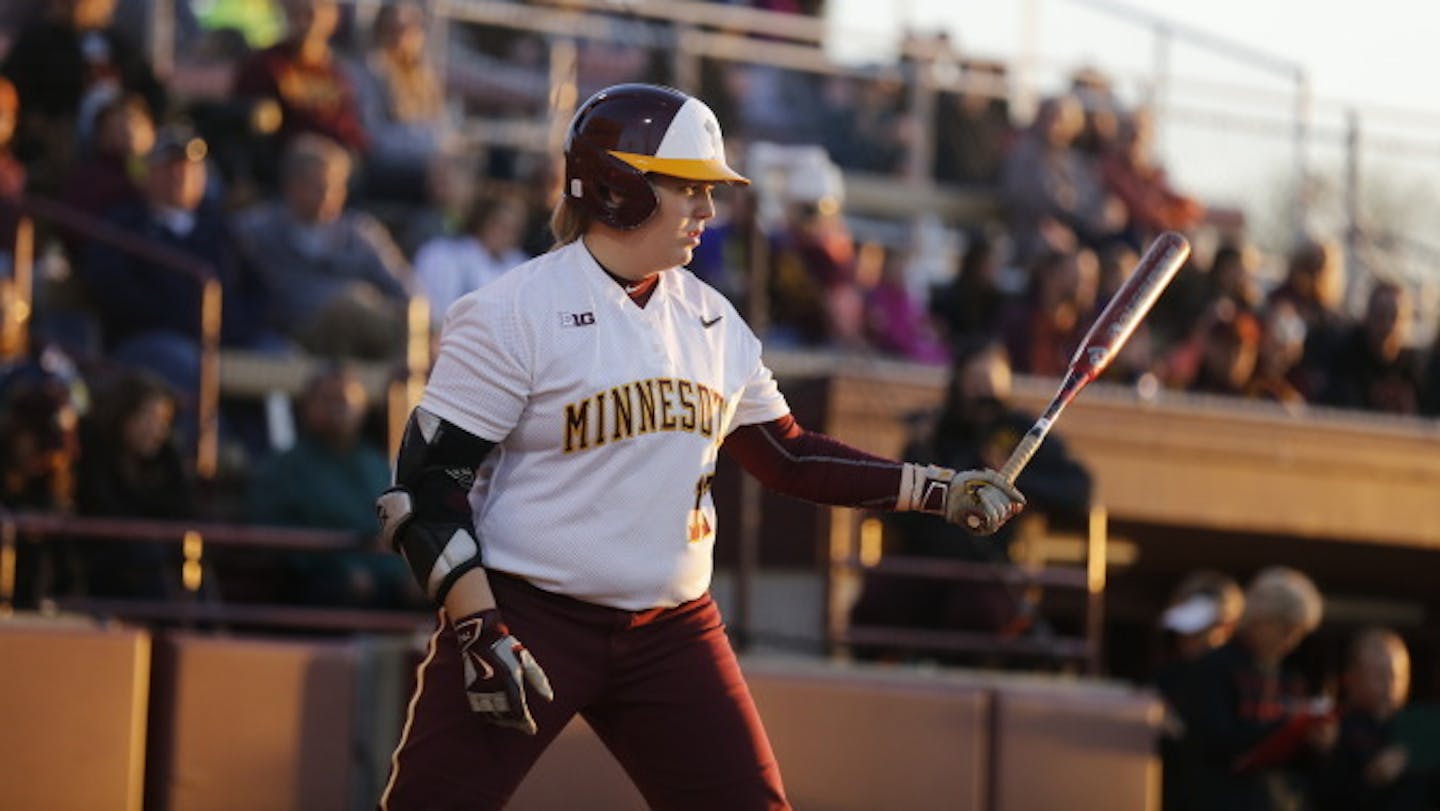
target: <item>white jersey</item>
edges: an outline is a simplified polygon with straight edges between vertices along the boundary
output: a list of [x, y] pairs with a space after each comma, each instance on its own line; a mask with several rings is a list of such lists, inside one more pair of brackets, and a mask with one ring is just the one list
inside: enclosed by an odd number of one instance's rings
[[541, 588], [594, 603], [630, 610], [673, 606], [702, 595], [709, 586], [716, 519], [710, 491], [720, 444], [735, 426], [776, 420], [790, 411], [761, 357], [761, 343], [725, 298], [682, 268], [664, 271], [645, 308], [638, 307], [578, 241], [521, 265], [491, 284], [460, 299], [447, 313], [438, 357], [421, 403], [423, 408], [480, 437], [498, 443], [478, 473], [470, 497], [485, 567], [521, 576]]

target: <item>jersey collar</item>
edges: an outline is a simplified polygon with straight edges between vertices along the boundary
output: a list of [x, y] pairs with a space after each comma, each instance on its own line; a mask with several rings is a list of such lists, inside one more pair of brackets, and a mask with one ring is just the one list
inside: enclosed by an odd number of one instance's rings
[[668, 284], [666, 278], [674, 269], [668, 269], [660, 272], [646, 305], [642, 307], [632, 300], [628, 292], [598, 261], [584, 244], [582, 237], [567, 247], [575, 252], [574, 261], [582, 267], [583, 273], [590, 285], [609, 300], [631, 305], [643, 310], [648, 310], [663, 293]]

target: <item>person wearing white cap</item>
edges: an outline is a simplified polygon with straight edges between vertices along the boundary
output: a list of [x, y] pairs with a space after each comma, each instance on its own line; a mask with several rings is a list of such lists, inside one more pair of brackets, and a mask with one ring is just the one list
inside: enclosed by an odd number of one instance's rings
[[1320, 623], [1324, 602], [1313, 580], [1291, 567], [1273, 566], [1260, 571], [1246, 587], [1244, 608], [1232, 639], [1201, 657], [1180, 687], [1177, 705], [1188, 737], [1199, 758], [1187, 807], [1209, 809], [1286, 809], [1307, 807], [1306, 767], [1315, 757], [1334, 745], [1336, 724], [1322, 702], [1311, 696], [1304, 678], [1281, 664]]
[[1160, 627], [1171, 637], [1170, 660], [1155, 673], [1154, 682], [1166, 703], [1160, 748], [1162, 771], [1163, 809], [1191, 809], [1195, 795], [1197, 775], [1202, 769], [1199, 749], [1177, 710], [1186, 681], [1194, 672], [1196, 662], [1206, 654], [1229, 641], [1244, 609], [1244, 595], [1238, 583], [1230, 576], [1214, 570], [1203, 569], [1191, 572], [1173, 590], [1167, 607], [1160, 617]]

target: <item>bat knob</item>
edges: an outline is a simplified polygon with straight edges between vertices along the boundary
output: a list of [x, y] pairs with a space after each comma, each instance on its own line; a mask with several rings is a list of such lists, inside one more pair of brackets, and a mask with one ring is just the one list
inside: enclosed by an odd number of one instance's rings
[[965, 524], [972, 530], [977, 530], [981, 528], [982, 524], [980, 517], [973, 514], [965, 515]]

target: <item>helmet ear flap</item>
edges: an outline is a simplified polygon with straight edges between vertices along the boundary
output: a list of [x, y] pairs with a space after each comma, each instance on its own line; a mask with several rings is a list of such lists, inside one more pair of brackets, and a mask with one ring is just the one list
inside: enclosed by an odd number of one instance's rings
[[616, 229], [627, 230], [638, 227], [652, 215], [658, 206], [658, 198], [645, 175], [615, 157], [590, 147], [574, 150], [570, 156], [573, 165], [568, 173], [570, 178], [566, 193], [575, 199], [597, 220]]

